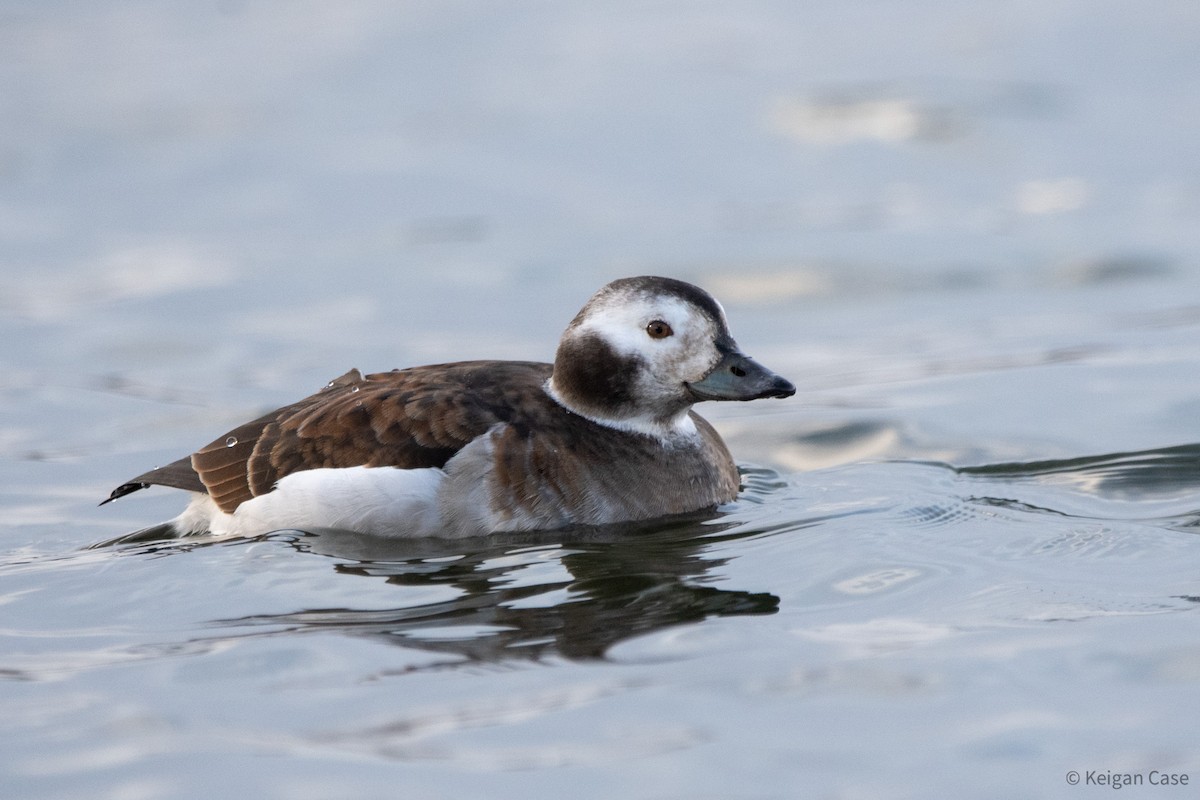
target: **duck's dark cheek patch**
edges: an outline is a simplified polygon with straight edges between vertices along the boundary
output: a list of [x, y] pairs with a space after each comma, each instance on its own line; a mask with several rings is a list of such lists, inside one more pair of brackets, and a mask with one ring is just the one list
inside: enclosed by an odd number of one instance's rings
[[634, 404], [634, 378], [642, 364], [640, 358], [620, 355], [606, 342], [595, 334], [585, 334], [561, 347], [557, 355], [554, 368], [555, 382], [559, 390], [571, 395], [572, 400], [588, 406], [617, 410]]

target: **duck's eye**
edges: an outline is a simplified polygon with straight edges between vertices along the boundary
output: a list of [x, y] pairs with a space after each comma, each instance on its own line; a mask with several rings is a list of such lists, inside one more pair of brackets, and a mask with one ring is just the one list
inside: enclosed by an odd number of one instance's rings
[[669, 324], [661, 320], [653, 320], [646, 327], [647, 334], [652, 338], [657, 339], [661, 339], [669, 337], [673, 335], [673, 331]]

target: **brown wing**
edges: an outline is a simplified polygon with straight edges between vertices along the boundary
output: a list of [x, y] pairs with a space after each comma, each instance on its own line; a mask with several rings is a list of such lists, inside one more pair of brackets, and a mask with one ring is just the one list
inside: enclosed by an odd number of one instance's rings
[[541, 387], [550, 374], [551, 365], [531, 362], [478, 362], [428, 366], [363, 376], [353, 369], [315, 394], [234, 429], [193, 454], [189, 460], [196, 481], [187, 478], [183, 460], [170, 466], [172, 482], [157, 479], [158, 469], [144, 474], [113, 491], [112, 500], [152, 482], [209, 493], [222, 511], [231, 512], [244, 501], [271, 490], [280, 478], [297, 471], [324, 467], [389, 466], [404, 468], [440, 467], [461, 448], [499, 422], [513, 421], [526, 398], [542, 393]]
[[162, 467], [157, 467], [123, 484], [112, 491], [109, 497], [99, 504], [103, 505], [133, 492], [146, 488], [152, 484], [172, 487], [197, 492], [208, 491], [191, 465], [191, 457], [189, 456]]

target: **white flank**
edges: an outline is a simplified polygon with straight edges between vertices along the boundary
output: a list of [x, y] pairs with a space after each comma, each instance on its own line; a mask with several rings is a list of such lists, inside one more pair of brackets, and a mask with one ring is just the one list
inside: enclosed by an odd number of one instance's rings
[[181, 533], [208, 531], [219, 536], [251, 536], [282, 529], [341, 529], [388, 537], [430, 536], [437, 533], [439, 522], [436, 495], [446, 473], [436, 468], [411, 469], [354, 467], [337, 469], [325, 468], [296, 472], [281, 479], [273, 491], [244, 502], [231, 514], [221, 512], [207, 495], [196, 495], [186, 510], [172, 522]]

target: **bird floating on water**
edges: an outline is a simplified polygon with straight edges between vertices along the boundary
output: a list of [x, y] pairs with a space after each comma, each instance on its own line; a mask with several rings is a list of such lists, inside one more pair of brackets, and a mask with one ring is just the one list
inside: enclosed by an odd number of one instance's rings
[[334, 380], [317, 393], [238, 427], [191, 455], [138, 476], [116, 488], [104, 504], [153, 484], [188, 490], [193, 498], [182, 514], [161, 526], [167, 534], [255, 535], [279, 529], [344, 529], [384, 536], [466, 536], [645, 520], [707, 509], [735, 499], [740, 479], [729, 450], [711, 425], [691, 409], [696, 402], [784, 398], [796, 393], [793, 384], [744, 355], [732, 338], [722, 306], [703, 289], [676, 279], [644, 276], [613, 281], [595, 293], [564, 330], [553, 364], [518, 361], [470, 361], [408, 368], [363, 376], [356, 368]]

